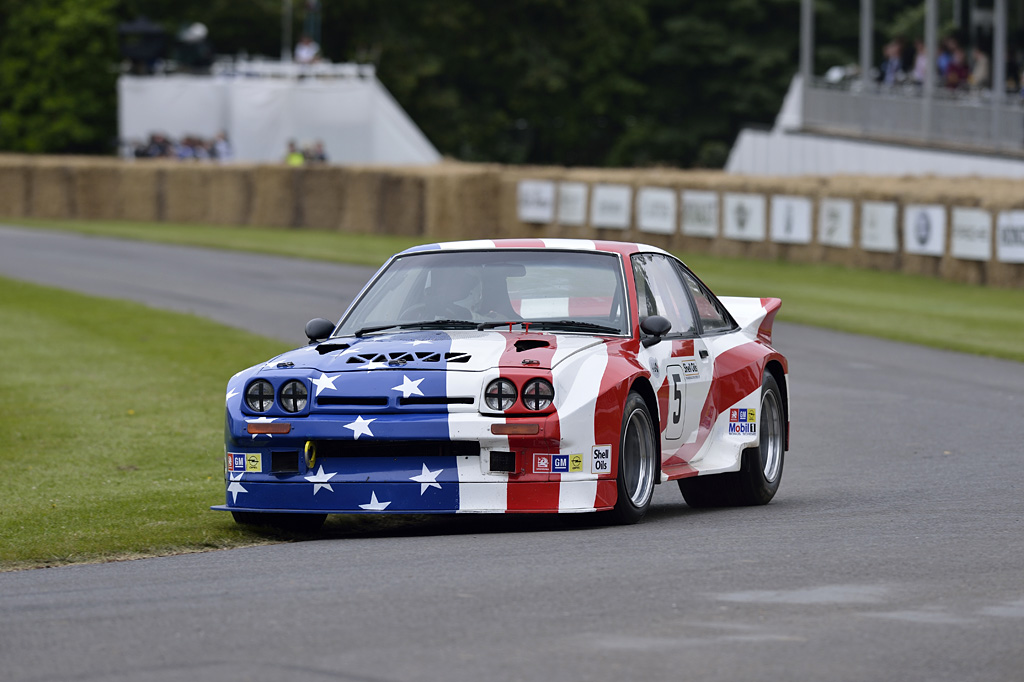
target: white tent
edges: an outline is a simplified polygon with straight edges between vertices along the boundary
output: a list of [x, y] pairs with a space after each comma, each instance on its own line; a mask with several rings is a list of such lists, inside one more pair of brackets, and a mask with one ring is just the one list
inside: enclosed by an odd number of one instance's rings
[[294, 64], [251, 63], [232, 65], [230, 74], [222, 73], [211, 76], [176, 75], [160, 76], [121, 76], [118, 82], [120, 139], [125, 143], [145, 141], [153, 133], [161, 133], [175, 139], [190, 135], [211, 139], [220, 131], [227, 131], [236, 161], [271, 162], [283, 160], [290, 139], [302, 146], [321, 140], [330, 163], [355, 164], [431, 164], [441, 160], [438, 152], [378, 80], [372, 67], [347, 64], [302, 66]]

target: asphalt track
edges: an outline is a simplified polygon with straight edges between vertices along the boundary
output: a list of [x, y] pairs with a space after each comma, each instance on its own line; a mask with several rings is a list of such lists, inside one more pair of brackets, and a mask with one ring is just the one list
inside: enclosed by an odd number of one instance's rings
[[[775, 344], [790, 357], [794, 429], [780, 493], [767, 507], [702, 511], [687, 508], [674, 485], [659, 486], [649, 518], [635, 527], [592, 527], [576, 518], [463, 517], [412, 523], [397, 530], [346, 531], [344, 524], [328, 522], [326, 539], [194, 555], [0, 574], [0, 681], [60, 680], [344, 680], [374, 682], [396, 680], [690, 680], [731, 682], [737, 680], [985, 680], [1024, 680], [1024, 488], [1021, 471], [1024, 365], [778, 323]], [[300, 344], [306, 318], [338, 315], [369, 272], [362, 268], [0, 228], [0, 274], [200, 314]]]

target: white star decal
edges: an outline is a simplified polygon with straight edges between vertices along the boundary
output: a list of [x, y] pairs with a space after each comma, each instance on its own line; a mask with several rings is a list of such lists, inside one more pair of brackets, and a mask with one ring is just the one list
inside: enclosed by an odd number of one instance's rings
[[375, 421], [375, 417], [367, 420], [358, 415], [356, 421], [346, 425], [344, 427], [353, 431], [354, 436], [354, 440], [358, 440], [361, 435], [367, 435], [373, 437], [373, 434], [369, 428], [369, 424]]
[[362, 366], [361, 369], [368, 370], [383, 368], [388, 366], [387, 363], [381, 362], [369, 362]]
[[391, 390], [399, 391], [403, 393], [403, 398], [408, 398], [412, 395], [424, 396], [422, 392], [419, 388], [419, 384], [423, 381], [423, 377], [412, 382], [406, 375], [403, 375], [403, 381], [402, 385], [393, 387]]
[[338, 378], [337, 376], [328, 378], [326, 374], [322, 373], [319, 379], [312, 379], [312, 383], [316, 386], [315, 396], [319, 396], [322, 391], [328, 388], [335, 390], [334, 381]]
[[415, 346], [419, 345], [432, 343], [432, 341], [430, 340], [418, 339], [412, 341], [412, 345]]
[[376, 497], [375, 491], [371, 491], [371, 498], [370, 503], [358, 505], [361, 509], [372, 511], [380, 511], [386, 509], [391, 503], [391, 501], [383, 502], [379, 502]]
[[334, 491], [330, 483], [329, 484], [330, 479], [337, 475], [337, 473], [325, 473], [321, 464], [316, 474], [304, 477], [308, 481], [314, 484], [313, 491], [314, 496], [322, 487], [333, 493]]
[[240, 493], [247, 493], [248, 491], [242, 486], [240, 482], [245, 472], [240, 472], [235, 479], [234, 475], [229, 473], [230, 482], [226, 490], [232, 494], [232, 504], [237, 503], [237, 495]]
[[359, 349], [354, 346], [350, 346], [350, 347], [342, 351], [339, 355], [345, 355], [350, 353], [354, 353], [359, 351]]
[[409, 478], [421, 484], [421, 495], [430, 487], [441, 489], [441, 485], [436, 480], [437, 476], [444, 470], [440, 469], [436, 471], [430, 471], [424, 462], [422, 469], [422, 474], [415, 476]]
[[231, 389], [226, 395], [226, 402], [230, 400], [231, 398], [236, 396], [240, 394], [236, 391], [237, 390]]

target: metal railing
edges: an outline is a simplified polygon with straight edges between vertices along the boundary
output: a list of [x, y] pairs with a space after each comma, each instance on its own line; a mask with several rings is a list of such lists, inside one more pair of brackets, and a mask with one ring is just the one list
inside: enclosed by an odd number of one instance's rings
[[859, 82], [827, 83], [823, 80], [815, 80], [804, 90], [803, 107], [803, 124], [805, 128], [892, 140], [960, 146], [995, 151], [1024, 152], [1024, 107], [1018, 97], [1008, 97], [1004, 103], [994, 104], [991, 91], [960, 92], [936, 89], [931, 99], [924, 97], [921, 87], [913, 85], [862, 88]]

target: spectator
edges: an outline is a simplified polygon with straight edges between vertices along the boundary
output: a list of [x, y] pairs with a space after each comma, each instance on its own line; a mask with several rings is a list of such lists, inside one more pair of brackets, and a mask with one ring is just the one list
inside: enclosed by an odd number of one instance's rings
[[305, 163], [305, 158], [302, 152], [298, 148], [296, 143], [293, 139], [288, 142], [288, 149], [284, 161], [288, 166], [301, 166]]
[[946, 71], [944, 83], [947, 88], [952, 89], [962, 89], [967, 87], [970, 75], [964, 50], [957, 44], [953, 50], [951, 60]]
[[322, 164], [327, 163], [327, 158], [322, 141], [318, 140], [317, 139], [306, 155], [306, 161], [315, 164]]
[[227, 137], [226, 131], [221, 130], [216, 136], [212, 146], [214, 156], [219, 162], [224, 163], [230, 162], [233, 156], [233, 152]]
[[970, 72], [969, 81], [972, 90], [983, 89], [987, 89], [991, 87], [991, 81], [990, 62], [989, 58], [980, 47], [976, 46], [972, 50], [973, 64]]
[[927, 51], [923, 41], [918, 38], [915, 42], [915, 58], [913, 68], [912, 77], [914, 82], [919, 85], [923, 85], [927, 75], [927, 71], [930, 63], [928, 57]]
[[885, 58], [881, 68], [880, 79], [884, 85], [891, 86], [903, 81], [905, 76], [902, 67], [902, 61], [901, 57], [902, 45], [898, 39], [895, 39], [886, 44], [883, 51]]
[[294, 49], [294, 55], [295, 61], [301, 64], [311, 64], [320, 60], [320, 47], [317, 43], [313, 41], [309, 35], [303, 34], [299, 42]]
[[941, 46], [940, 53], [937, 58], [937, 67], [941, 82], [945, 83], [947, 73], [953, 58], [953, 54], [958, 45], [956, 39], [951, 36], [948, 36], [943, 39]]

